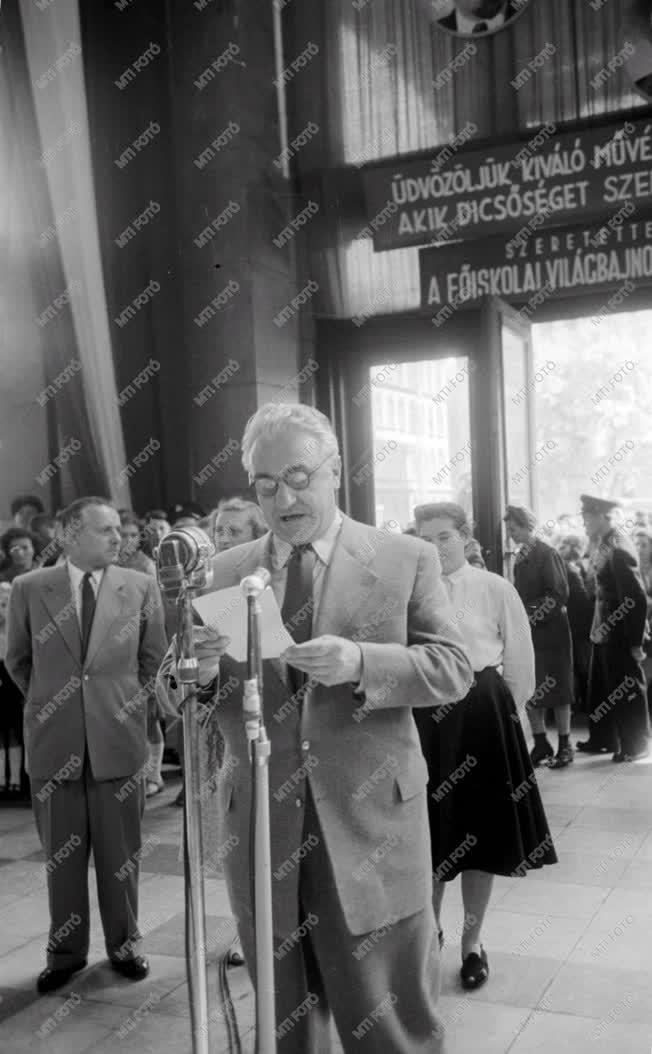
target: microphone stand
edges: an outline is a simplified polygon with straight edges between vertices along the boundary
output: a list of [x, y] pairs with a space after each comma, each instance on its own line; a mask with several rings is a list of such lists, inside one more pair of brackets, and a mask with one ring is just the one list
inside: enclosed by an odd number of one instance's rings
[[259, 591], [247, 591], [247, 678], [244, 683], [243, 710], [251, 764], [252, 788], [252, 812], [254, 859], [250, 863], [253, 879], [254, 893], [253, 897], [256, 967], [256, 1054], [276, 1054], [274, 965], [273, 949], [270, 820], [269, 811], [269, 762], [271, 747], [263, 722], [262, 699], [263, 683]]
[[195, 655], [193, 636], [192, 596], [200, 591], [193, 588], [184, 576], [177, 603], [177, 640], [178, 652], [176, 677], [181, 690], [181, 701], [184, 741], [184, 838], [186, 881], [186, 962], [188, 975], [193, 1054], [209, 1054], [209, 1027], [205, 921], [205, 896], [201, 816], [200, 809], [201, 793], [199, 764], [198, 685], [198, 662]]

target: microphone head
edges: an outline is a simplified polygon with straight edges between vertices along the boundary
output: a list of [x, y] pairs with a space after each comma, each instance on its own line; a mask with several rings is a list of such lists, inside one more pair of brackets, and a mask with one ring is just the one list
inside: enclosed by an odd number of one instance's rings
[[158, 580], [162, 591], [171, 599], [176, 599], [185, 580], [191, 588], [199, 590], [209, 587], [212, 583], [212, 558], [215, 554], [215, 546], [207, 534], [195, 525], [173, 529], [161, 539], [156, 554]]
[[271, 575], [268, 569], [263, 567], [258, 567], [251, 575], [247, 576], [241, 580], [241, 588], [246, 596], [258, 596], [271, 584]]

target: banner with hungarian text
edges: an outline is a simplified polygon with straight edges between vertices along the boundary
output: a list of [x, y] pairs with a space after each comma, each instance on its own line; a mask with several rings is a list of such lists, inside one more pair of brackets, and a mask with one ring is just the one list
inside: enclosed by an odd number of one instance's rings
[[541, 302], [542, 298], [576, 295], [582, 292], [624, 291], [629, 294], [638, 285], [652, 284], [652, 218], [640, 218], [632, 202], [628, 201], [603, 225], [573, 227], [560, 230], [537, 230], [508, 239], [504, 236], [488, 238], [481, 242], [423, 249], [420, 254], [421, 309], [435, 315], [442, 308], [474, 307], [485, 296], [499, 296], [513, 303]]
[[362, 168], [362, 175], [368, 228], [372, 232], [375, 252], [418, 245], [484, 238], [500, 233], [518, 231], [538, 216], [546, 227], [571, 225], [601, 219], [618, 210], [625, 201], [632, 201], [637, 208], [652, 211], [652, 124], [648, 119], [561, 132], [550, 122], [529, 140], [480, 149], [468, 149], [475, 129], [468, 125], [448, 145], [429, 158], [405, 161], [399, 158]]

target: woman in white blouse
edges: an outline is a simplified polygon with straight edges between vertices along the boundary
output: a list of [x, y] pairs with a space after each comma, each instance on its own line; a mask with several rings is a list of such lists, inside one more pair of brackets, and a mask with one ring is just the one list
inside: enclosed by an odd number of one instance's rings
[[473, 989], [485, 983], [489, 974], [488, 959], [481, 942], [481, 930], [491, 894], [494, 874], [516, 876], [557, 860], [518, 715], [536, 690], [534, 654], [527, 615], [515, 588], [501, 576], [468, 564], [464, 552], [472, 533], [462, 507], [451, 503], [434, 503], [414, 509], [418, 536], [436, 545], [452, 607], [451, 623], [462, 633], [475, 673], [474, 685], [465, 700], [428, 711], [414, 711], [429, 772], [428, 802], [432, 848], [434, 891], [433, 904], [443, 944], [440, 915], [446, 882], [461, 874], [464, 920], [461, 942], [463, 987]]

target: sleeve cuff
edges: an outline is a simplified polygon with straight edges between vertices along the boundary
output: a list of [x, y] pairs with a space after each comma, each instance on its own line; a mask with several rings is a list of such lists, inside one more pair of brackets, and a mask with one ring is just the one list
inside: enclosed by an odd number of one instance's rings
[[360, 699], [364, 698], [365, 693], [364, 676], [364, 662], [362, 650], [360, 647], [361, 661], [361, 669], [360, 678], [357, 683], [353, 682], [352, 685], [355, 698]]

